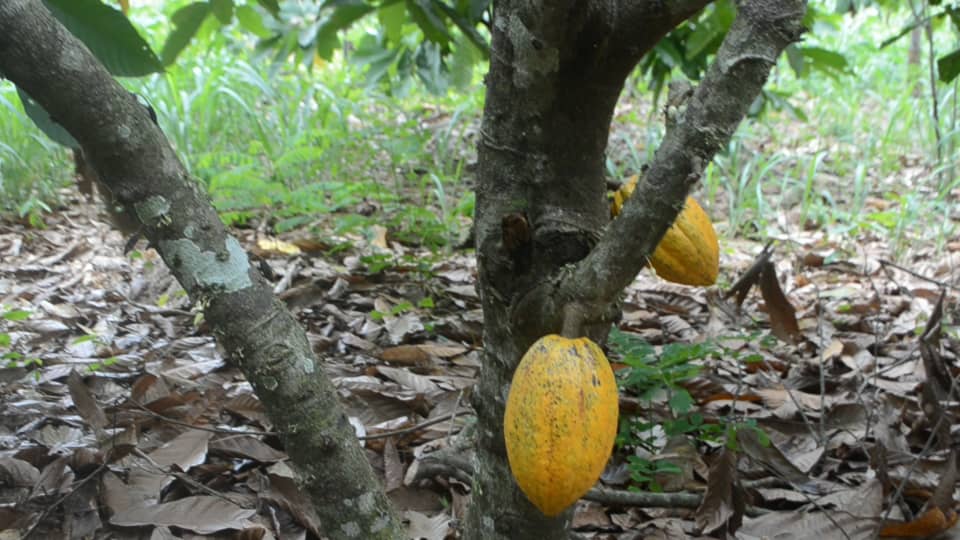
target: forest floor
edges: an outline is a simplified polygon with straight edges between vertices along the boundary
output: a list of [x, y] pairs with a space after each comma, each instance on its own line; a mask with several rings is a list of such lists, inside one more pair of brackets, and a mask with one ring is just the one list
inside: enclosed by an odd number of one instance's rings
[[[880, 532], [917, 538], [956, 532], [958, 391], [960, 244], [912, 249], [908, 260], [894, 260], [882, 238], [835, 239], [796, 227], [766, 255], [773, 264], [742, 286], [742, 306], [728, 293], [764, 253], [761, 243], [722, 239], [721, 280], [717, 287], [693, 288], [667, 284], [645, 269], [626, 292], [620, 331], [650, 343], [653, 359], [680, 352], [683, 377], [654, 362], [650, 373], [670, 383], [642, 396], [625, 387], [621, 397], [622, 416], [659, 425], [632, 435], [643, 442], [617, 450], [597, 488], [577, 504], [572, 526], [582, 537], [604, 539], [721, 537], [739, 524], [739, 538], [873, 538]], [[46, 230], [0, 221], [0, 304], [8, 313], [0, 322], [0, 350], [9, 361], [0, 371], [0, 539], [31, 538], [300, 538], [319, 537], [320, 525], [293, 485], [285, 454], [248, 383], [223, 359], [201, 317], [151, 248], [123, 255], [124, 239], [105, 224], [96, 207], [71, 191], [72, 204], [48, 218]], [[472, 250], [430, 253], [392, 241], [388, 230], [376, 226], [363, 235], [343, 238], [342, 250], [298, 230], [277, 238], [249, 228], [234, 231], [245, 247], [273, 268], [276, 291], [304, 324], [387, 491], [410, 524], [412, 538], [455, 538], [470, 495], [469, 469], [436, 457], [460, 442], [457, 435], [472, 424], [470, 390], [479, 372], [482, 322]], [[716, 426], [744, 425], [738, 431], [736, 450], [725, 450]], [[623, 373], [636, 366], [612, 349], [610, 358]], [[670, 400], [681, 387], [694, 400], [689, 408]], [[681, 418], [694, 427], [685, 434], [676, 429]], [[654, 471], [644, 482], [635, 463]], [[630, 491], [631, 486], [663, 491]]]

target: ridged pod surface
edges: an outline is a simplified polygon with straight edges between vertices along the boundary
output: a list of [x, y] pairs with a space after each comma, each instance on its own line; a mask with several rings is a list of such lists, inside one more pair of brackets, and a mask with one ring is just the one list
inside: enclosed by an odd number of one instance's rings
[[[688, 197], [684, 209], [661, 240], [650, 259], [651, 265], [660, 277], [669, 281], [688, 285], [705, 286], [715, 283], [719, 269], [719, 246], [715, 231], [709, 218], [702, 208], [692, 197]], [[619, 214], [623, 205], [635, 189], [638, 177], [633, 175], [615, 194], [610, 213], [614, 216]]]
[[524, 355], [514, 374], [506, 406], [504, 432], [509, 465], [520, 488], [531, 502], [547, 516], [555, 516], [575, 502], [596, 483], [610, 455], [617, 431], [618, 413], [618, 392], [613, 372], [603, 352], [598, 345], [586, 338], [569, 339], [558, 335], [547, 335], [535, 342]]

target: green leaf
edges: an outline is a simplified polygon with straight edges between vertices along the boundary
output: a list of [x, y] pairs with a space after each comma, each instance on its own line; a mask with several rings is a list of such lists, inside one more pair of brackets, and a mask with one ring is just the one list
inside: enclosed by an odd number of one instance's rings
[[270, 38], [273, 34], [267, 28], [264, 23], [261, 15], [252, 7], [248, 5], [236, 6], [236, 16], [241, 27], [245, 30], [263, 39]]
[[430, 42], [424, 42], [418, 49], [415, 56], [416, 70], [417, 75], [424, 84], [428, 91], [434, 94], [441, 94], [446, 92], [449, 84], [446, 71], [442, 63], [442, 56], [440, 48], [437, 44]]
[[468, 6], [467, 15], [470, 20], [478, 21], [482, 20], [484, 12], [485, 12], [492, 2], [492, 0], [468, 0]]
[[[318, 22], [312, 41], [315, 45], [318, 55], [327, 60], [331, 59], [335, 50], [339, 48], [340, 43], [337, 34], [340, 30], [347, 28], [356, 21], [377, 9], [362, 0], [334, 0], [324, 3], [325, 8], [333, 7], [329, 14]], [[301, 45], [310, 45], [306, 44], [301, 36]]]
[[805, 66], [803, 54], [795, 44], [791, 44], [786, 47], [785, 51], [789, 64], [798, 78], [801, 78], [805, 76]]
[[22, 310], [10, 310], [0, 315], [4, 319], [10, 321], [20, 321], [28, 319], [32, 313], [30, 311]]
[[403, 3], [399, 2], [380, 7], [377, 14], [380, 23], [384, 30], [384, 34], [388, 42], [395, 45], [399, 44], [403, 36], [402, 26], [407, 20], [406, 13], [406, 9]]
[[210, 4], [212, 12], [222, 25], [227, 25], [232, 22], [234, 10], [234, 4], [233, 0], [210, 0]]
[[694, 400], [688, 391], [684, 389], [676, 389], [669, 400], [669, 405], [674, 412], [678, 414], [682, 414], [691, 410], [694, 404]]
[[940, 81], [947, 83], [952, 82], [960, 72], [960, 49], [957, 49], [937, 59], [937, 63]]
[[448, 49], [449, 44], [452, 38], [444, 20], [435, 10], [430, 0], [406, 0], [407, 9], [413, 19], [423, 32], [425, 37], [430, 41], [439, 45], [445, 53]]
[[801, 47], [800, 50], [805, 60], [805, 65], [811, 68], [819, 70], [830, 76], [835, 76], [845, 73], [849, 71], [849, 66], [845, 56], [838, 52], [818, 47]]
[[280, 11], [278, 0], [257, 0], [259, 4], [271, 14], [275, 17], [277, 17]]
[[53, 15], [74, 35], [83, 42], [112, 75], [136, 77], [163, 71], [163, 66], [156, 55], [122, 12], [97, 0], [44, 0], [45, 4]]
[[449, 60], [449, 67], [451, 83], [454, 87], [462, 89], [472, 82], [475, 66], [481, 58], [480, 51], [470, 42], [463, 38], [458, 38], [454, 46], [454, 50], [453, 54]]
[[489, 45], [484, 37], [476, 29], [477, 21], [468, 19], [461, 15], [441, 0], [432, 0], [436, 7], [448, 17], [473, 44], [476, 48], [482, 52], [485, 58], [489, 56]]
[[842, 71], [848, 69], [848, 63], [845, 56], [838, 52], [818, 47], [804, 47], [800, 49], [804, 56], [814, 61], [814, 68], [818, 65], [826, 66], [830, 68]]
[[707, 16], [692, 26], [692, 31], [686, 39], [686, 59], [690, 61], [716, 52], [722, 40], [732, 23], [735, 13], [729, 2], [719, 2], [713, 5]]
[[206, 18], [211, 13], [211, 5], [206, 2], [196, 2], [178, 9], [171, 18], [175, 28], [168, 36], [161, 54], [163, 65], [171, 65], [196, 34]]
[[17, 86], [17, 93], [23, 105], [26, 114], [42, 132], [55, 142], [69, 148], [76, 149], [80, 147], [79, 143], [68, 133], [66, 129], [52, 119], [45, 109], [37, 103], [21, 89]]

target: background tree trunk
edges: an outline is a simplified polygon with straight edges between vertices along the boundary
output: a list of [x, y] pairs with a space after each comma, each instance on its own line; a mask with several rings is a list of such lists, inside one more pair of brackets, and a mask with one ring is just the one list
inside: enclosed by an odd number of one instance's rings
[[254, 388], [299, 474], [298, 483], [310, 498], [327, 535], [334, 539], [398, 539], [406, 536], [366, 458], [343, 411], [331, 380], [326, 376], [298, 322], [273, 295], [271, 289], [236, 240], [228, 235], [205, 193], [189, 177], [171, 146], [136, 99], [117, 83], [82, 44], [52, 17], [39, 0], [3, 0], [0, 4], [0, 74], [16, 83], [43, 107], [80, 142], [85, 155], [118, 202], [142, 223], [142, 230], [192, 299], [204, 305], [204, 315], [217, 339]]

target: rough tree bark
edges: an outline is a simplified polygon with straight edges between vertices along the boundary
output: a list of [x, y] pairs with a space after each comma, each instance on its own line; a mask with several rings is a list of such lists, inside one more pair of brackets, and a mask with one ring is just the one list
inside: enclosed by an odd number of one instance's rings
[[273, 295], [270, 288], [236, 240], [228, 235], [203, 190], [191, 180], [170, 145], [150, 119], [145, 109], [107, 73], [91, 53], [50, 15], [40, 0], [1, 0], [0, 5], [0, 74], [16, 83], [48, 111], [81, 145], [84, 152], [118, 202], [141, 221], [143, 232], [193, 300], [204, 306], [204, 314], [217, 338], [254, 387], [300, 475], [299, 482], [312, 501], [327, 536], [333, 539], [399, 539], [406, 534], [377, 480], [338, 401], [337, 392], [313, 352], [300, 325]]
[[701, 85], [679, 104], [668, 109], [667, 135], [620, 216], [609, 225], [602, 165], [614, 106], [630, 69], [670, 30], [710, 2], [693, 0], [675, 2], [624, 0], [524, 2], [508, 0], [495, 5], [491, 59], [479, 149], [476, 236], [484, 326], [483, 366], [474, 405], [478, 415], [478, 440], [474, 498], [465, 529], [469, 540], [544, 539], [565, 538], [571, 512], [547, 519], [525, 499], [510, 475], [503, 442], [502, 417], [512, 374], [524, 351], [540, 336], [562, 330], [564, 313], [583, 318], [582, 334], [604, 343], [620, 293], [636, 275], [682, 207], [686, 196], [718, 149], [725, 145], [763, 85], [782, 48], [799, 39], [805, 0], [740, 0], [737, 18]]

